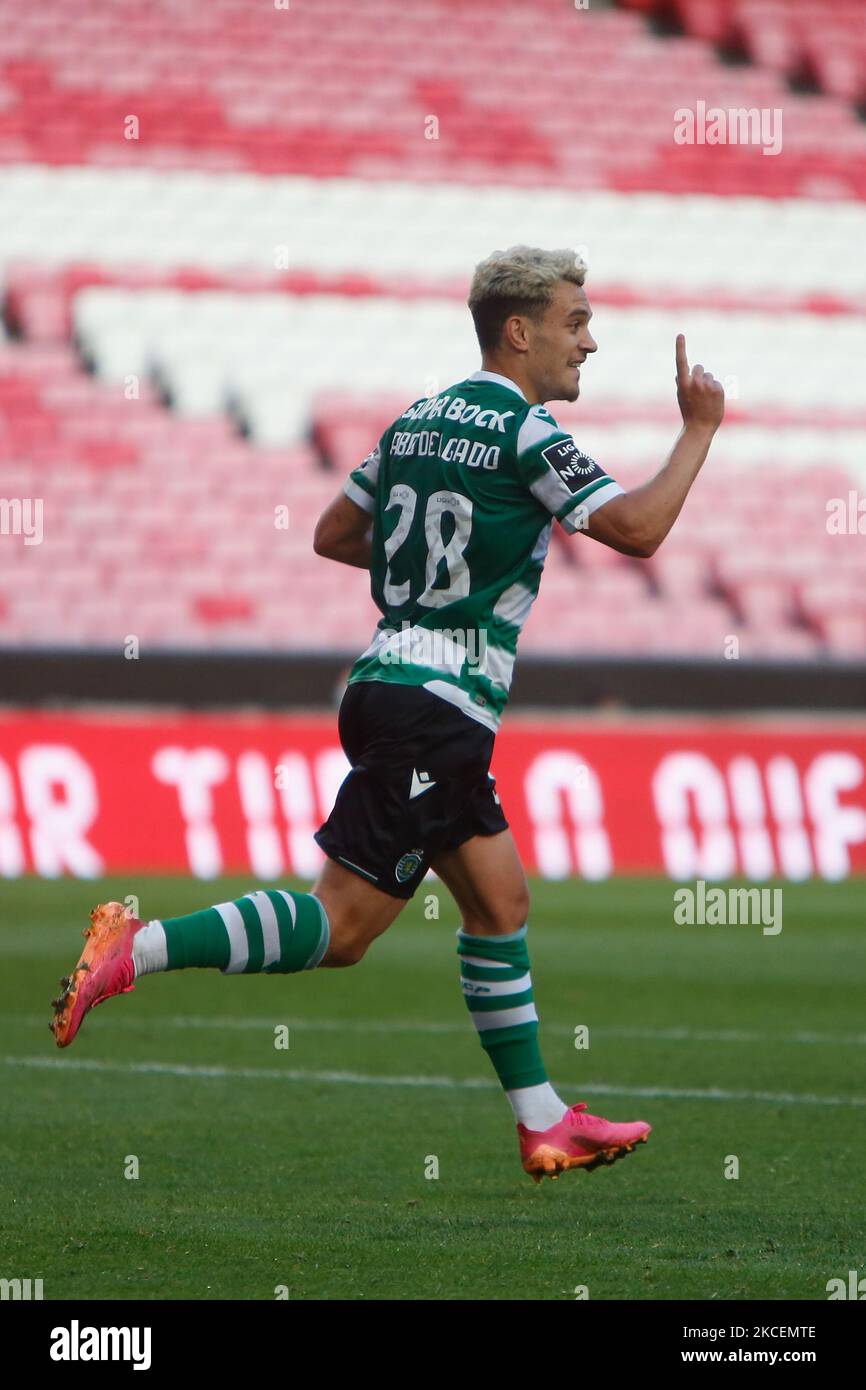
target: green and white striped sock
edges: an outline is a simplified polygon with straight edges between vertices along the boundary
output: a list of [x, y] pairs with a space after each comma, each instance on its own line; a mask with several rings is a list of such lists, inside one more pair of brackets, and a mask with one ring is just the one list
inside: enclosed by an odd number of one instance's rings
[[533, 1130], [543, 1130], [558, 1122], [568, 1109], [549, 1082], [538, 1042], [538, 1018], [533, 999], [529, 957], [526, 939], [528, 928], [525, 924], [516, 932], [505, 935], [477, 937], [458, 929], [458, 952], [461, 970], [461, 985], [482, 1046], [489, 1056], [511, 1104], [516, 1121]]
[[239, 899], [173, 919], [153, 920], [136, 933], [133, 942], [133, 958], [137, 976], [162, 970], [212, 967], [227, 973], [293, 973], [318, 967], [328, 948], [330, 933], [328, 919], [321, 902], [313, 894], [276, 890], [256, 890]]

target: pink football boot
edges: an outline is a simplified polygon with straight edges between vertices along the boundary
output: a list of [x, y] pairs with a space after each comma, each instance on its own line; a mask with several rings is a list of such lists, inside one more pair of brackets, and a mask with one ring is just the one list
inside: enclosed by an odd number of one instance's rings
[[71, 976], [62, 978], [63, 993], [52, 1003], [56, 1014], [50, 1025], [58, 1046], [65, 1047], [73, 1041], [87, 1012], [98, 1004], [114, 996], [134, 989], [135, 968], [132, 956], [133, 935], [144, 925], [124, 904], [113, 902], [96, 907], [91, 913], [91, 926], [84, 929], [83, 935], [89, 939], [82, 955]]
[[523, 1168], [539, 1183], [544, 1175], [556, 1178], [562, 1172], [579, 1166], [590, 1172], [602, 1163], [609, 1165], [632, 1151], [637, 1143], [646, 1141], [652, 1127], [645, 1122], [613, 1123], [604, 1118], [588, 1114], [586, 1103], [577, 1103], [554, 1125], [543, 1131], [531, 1131], [521, 1124], [517, 1125]]

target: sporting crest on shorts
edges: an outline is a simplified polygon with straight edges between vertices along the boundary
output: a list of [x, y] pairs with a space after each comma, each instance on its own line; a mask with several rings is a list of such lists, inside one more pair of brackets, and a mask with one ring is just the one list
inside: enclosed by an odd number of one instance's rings
[[401, 856], [395, 868], [395, 876], [398, 882], [402, 883], [409, 880], [422, 864], [423, 860], [423, 850], [414, 850]]

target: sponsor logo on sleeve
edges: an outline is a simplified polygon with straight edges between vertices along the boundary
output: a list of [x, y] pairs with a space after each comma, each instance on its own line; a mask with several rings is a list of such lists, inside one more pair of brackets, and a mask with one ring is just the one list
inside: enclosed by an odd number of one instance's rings
[[591, 481], [606, 476], [603, 469], [589, 456], [581, 452], [574, 439], [563, 439], [548, 445], [542, 452], [542, 456], [554, 469], [572, 493], [578, 491]]

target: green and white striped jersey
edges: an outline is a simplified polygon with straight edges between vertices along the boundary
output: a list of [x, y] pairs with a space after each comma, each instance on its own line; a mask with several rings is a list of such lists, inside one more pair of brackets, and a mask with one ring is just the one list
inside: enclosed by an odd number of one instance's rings
[[562, 430], [543, 405], [530, 405], [516, 383], [494, 372], [479, 371], [440, 394], [415, 402], [384, 432], [377, 446], [345, 482], [345, 495], [373, 515], [371, 591], [383, 615], [372, 642], [353, 665], [348, 682], [377, 679], [418, 685], [458, 706], [468, 715], [496, 731], [509, 694], [519, 635], [537, 593], [555, 519], [570, 533], [585, 528], [589, 515], [624, 490]]

